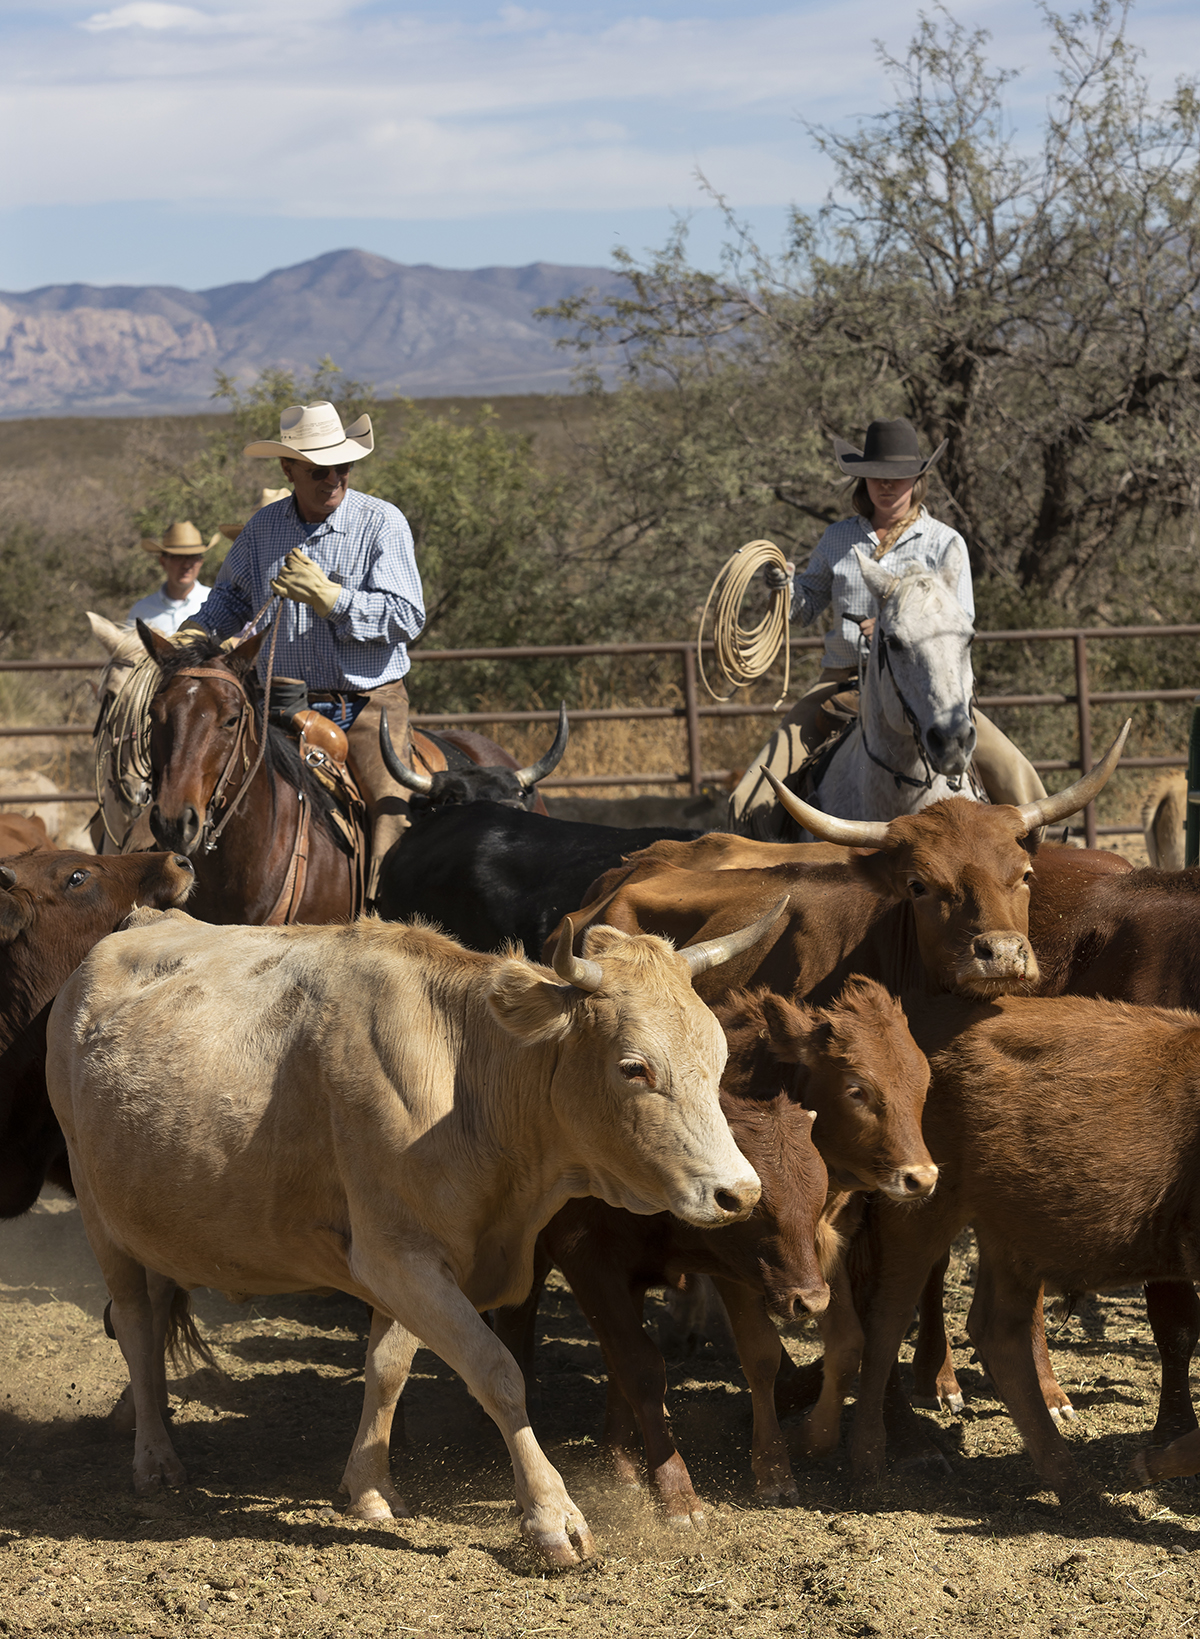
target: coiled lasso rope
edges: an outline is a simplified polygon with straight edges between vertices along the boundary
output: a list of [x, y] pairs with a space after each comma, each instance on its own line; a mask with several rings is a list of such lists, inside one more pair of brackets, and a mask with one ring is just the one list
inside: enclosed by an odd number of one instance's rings
[[[713, 700], [729, 700], [737, 688], [745, 686], [769, 671], [783, 647], [785, 662], [783, 689], [774, 706], [779, 707], [788, 694], [790, 679], [790, 647], [787, 640], [791, 592], [790, 584], [772, 593], [767, 613], [758, 625], [748, 630], [739, 625], [738, 615], [752, 579], [767, 563], [785, 567], [787, 561], [781, 548], [764, 538], [746, 544], [730, 557], [715, 579], [702, 613], [697, 640], [697, 655], [701, 679]], [[703, 643], [705, 627], [713, 603], [713, 639], [716, 662], [731, 686], [726, 694], [717, 694], [704, 670]]]

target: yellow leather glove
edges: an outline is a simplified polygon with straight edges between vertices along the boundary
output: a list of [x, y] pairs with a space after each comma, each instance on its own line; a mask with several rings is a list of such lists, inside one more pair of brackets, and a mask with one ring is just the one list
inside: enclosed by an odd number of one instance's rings
[[299, 548], [294, 548], [287, 556], [279, 575], [271, 584], [273, 591], [283, 597], [306, 604], [322, 617], [327, 618], [332, 614], [342, 587], [328, 578], [320, 568]]
[[195, 621], [190, 620], [183, 623], [173, 634], [163, 634], [168, 642], [175, 646], [182, 646], [193, 643], [199, 639], [207, 639], [208, 633], [206, 629]]

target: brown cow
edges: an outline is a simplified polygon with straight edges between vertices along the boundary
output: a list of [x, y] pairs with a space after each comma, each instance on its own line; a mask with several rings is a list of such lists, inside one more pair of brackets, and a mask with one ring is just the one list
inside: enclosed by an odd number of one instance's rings
[[5, 812], [0, 814], [0, 858], [37, 849], [49, 849], [52, 844], [43, 819], [39, 816]]
[[[752, 1461], [760, 1501], [792, 1501], [797, 1495], [775, 1409], [773, 1389], [783, 1352], [773, 1320], [792, 1321], [797, 1301], [820, 1316], [829, 1298], [821, 1272], [833, 1280], [836, 1305], [844, 1311], [833, 1324], [826, 1391], [804, 1425], [802, 1439], [810, 1454], [823, 1454], [835, 1443], [846, 1374], [856, 1371], [861, 1338], [836, 1255], [840, 1242], [832, 1221], [851, 1192], [879, 1188], [899, 1199], [917, 1199], [932, 1191], [937, 1175], [921, 1136], [920, 1113], [929, 1074], [896, 1001], [877, 984], [855, 980], [827, 1010], [781, 1005], [768, 993], [738, 996], [715, 1010], [731, 1049], [722, 1083], [722, 1106], [739, 1146], [762, 1179], [763, 1195], [753, 1219], [715, 1233], [693, 1230], [671, 1218], [638, 1219], [594, 1201], [569, 1203], [543, 1231], [544, 1250], [565, 1275], [601, 1343], [609, 1379], [604, 1443], [621, 1478], [636, 1484], [639, 1425], [652, 1484], [672, 1525], [686, 1526], [704, 1515], [666, 1422], [664, 1360], [641, 1327], [646, 1288], [698, 1273], [712, 1276], [730, 1319], [752, 1397], [754, 1426]], [[537, 1292], [520, 1311], [509, 1311], [501, 1320], [506, 1339], [524, 1336], [516, 1346], [530, 1377], [530, 1328]]]
[[937, 1194], [917, 1212], [904, 1212], [882, 1197], [872, 1203], [874, 1289], [866, 1314], [862, 1376], [851, 1450], [856, 1477], [877, 1478], [884, 1461], [883, 1392], [927, 1273], [963, 1227], [974, 1226], [981, 1263], [967, 1330], [1024, 1438], [1040, 1476], [1065, 1498], [1080, 1487], [1076, 1467], [1044, 1401], [1030, 1344], [1041, 1284], [1069, 1293], [1153, 1280], [1190, 1281], [1200, 1274], [1200, 1180], [1193, 1163], [1200, 1134], [1200, 1015], [1085, 998], [1001, 998], [991, 1004], [912, 996], [905, 1001], [914, 1038], [929, 1056], [932, 1078], [922, 1129], [942, 1177]]
[[0, 1219], [27, 1212], [47, 1179], [69, 1190], [71, 1185], [63, 1138], [49, 1105], [44, 1080], [46, 1014], [58, 990], [99, 939], [112, 932], [136, 905], [164, 908], [184, 903], [194, 880], [189, 860], [163, 853], [102, 857], [83, 852], [44, 850], [19, 855], [0, 863]]

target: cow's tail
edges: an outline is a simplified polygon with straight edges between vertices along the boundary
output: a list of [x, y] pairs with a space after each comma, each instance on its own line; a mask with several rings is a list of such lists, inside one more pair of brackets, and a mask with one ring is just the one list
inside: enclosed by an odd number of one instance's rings
[[177, 1286], [171, 1300], [166, 1336], [166, 1351], [168, 1359], [179, 1370], [193, 1371], [201, 1364], [223, 1375], [213, 1352], [201, 1335], [192, 1312], [190, 1292]]

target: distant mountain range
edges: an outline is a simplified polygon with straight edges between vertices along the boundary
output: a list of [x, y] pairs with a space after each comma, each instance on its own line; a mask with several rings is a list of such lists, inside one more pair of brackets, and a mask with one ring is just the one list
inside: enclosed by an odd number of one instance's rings
[[612, 270], [547, 264], [462, 271], [399, 264], [358, 250], [342, 250], [242, 283], [196, 292], [168, 286], [52, 286], [20, 294], [0, 293], [0, 417], [39, 414], [123, 414], [210, 408], [215, 369], [245, 377], [271, 365], [305, 372], [327, 354], [350, 376], [372, 382], [383, 395], [503, 394], [563, 390], [569, 386], [572, 359], [553, 345], [563, 327], [534, 317], [532, 312], [592, 286], [610, 294], [623, 283]]

